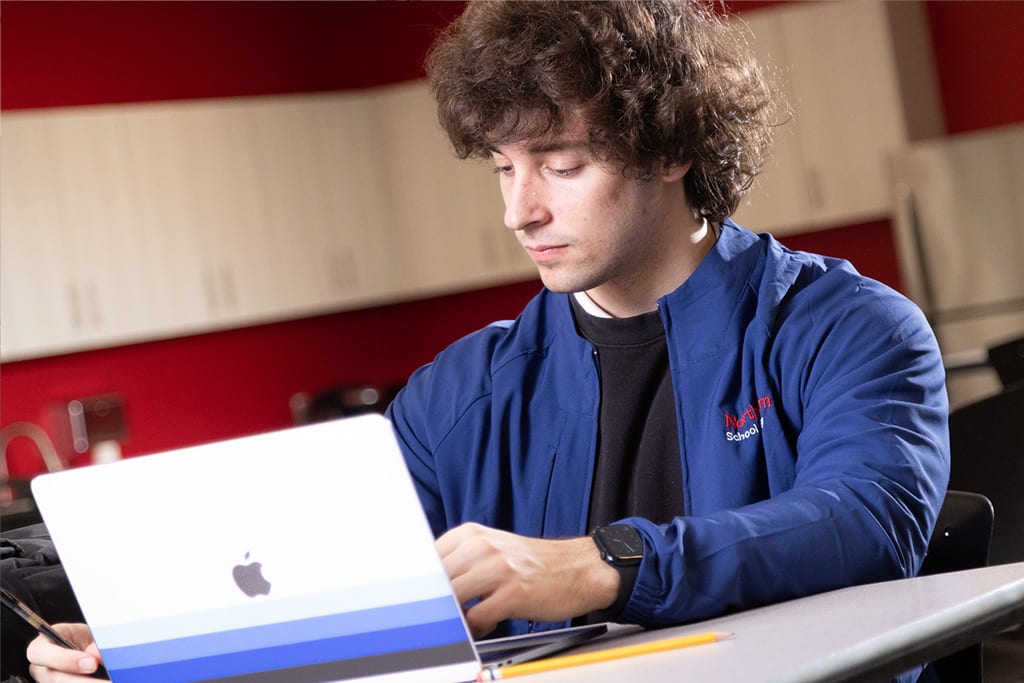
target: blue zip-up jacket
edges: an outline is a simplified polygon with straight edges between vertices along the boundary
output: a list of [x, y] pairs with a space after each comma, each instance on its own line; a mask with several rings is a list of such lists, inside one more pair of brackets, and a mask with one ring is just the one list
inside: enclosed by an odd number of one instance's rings
[[[916, 575], [947, 486], [949, 462], [944, 370], [934, 336], [918, 307], [882, 284], [859, 275], [847, 262], [788, 250], [768, 235], [756, 235], [726, 220], [714, 248], [684, 284], [657, 302], [666, 333], [677, 417], [686, 514], [663, 526], [632, 517], [644, 540], [645, 554], [622, 620], [647, 625], [679, 623], [849, 585]], [[414, 375], [388, 410], [434, 534], [470, 521], [532, 537], [569, 537], [585, 535], [598, 429], [599, 377], [594, 348], [576, 332], [568, 295], [543, 290], [513, 322], [495, 323], [454, 343]], [[504, 624], [501, 633], [523, 632], [529, 626], [519, 621]]]

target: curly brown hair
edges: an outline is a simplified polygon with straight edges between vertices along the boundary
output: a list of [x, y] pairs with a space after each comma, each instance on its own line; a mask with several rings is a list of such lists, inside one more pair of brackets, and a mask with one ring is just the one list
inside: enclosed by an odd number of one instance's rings
[[653, 178], [665, 164], [693, 163], [684, 180], [688, 200], [696, 214], [718, 223], [733, 212], [760, 169], [769, 150], [774, 123], [770, 88], [744, 39], [706, 5], [694, 0], [548, 0], [473, 1], [436, 41], [426, 61], [440, 120], [460, 158], [489, 156], [496, 146], [557, 132], [575, 112], [581, 112], [588, 126], [592, 151], [601, 161], [618, 162], [638, 178]]

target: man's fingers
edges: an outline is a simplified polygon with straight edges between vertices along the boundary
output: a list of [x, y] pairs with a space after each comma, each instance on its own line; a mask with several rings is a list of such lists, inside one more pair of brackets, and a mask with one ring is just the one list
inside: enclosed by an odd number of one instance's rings
[[[78, 650], [70, 650], [54, 643], [47, 637], [40, 635], [30, 642], [27, 652], [30, 661], [45, 666], [65, 671], [80, 671], [84, 673], [90, 673], [96, 669], [95, 659]], [[92, 669], [86, 670], [90, 665]]]
[[487, 609], [486, 600], [478, 603], [468, 610], [465, 614], [466, 622], [474, 639], [484, 638], [495, 629], [499, 623], [500, 619], [493, 617], [494, 610]]
[[505, 554], [499, 544], [501, 538], [494, 535], [502, 533], [474, 524], [465, 524], [448, 532], [438, 539], [437, 546], [445, 570], [452, 582], [458, 596], [465, 596], [463, 601], [489, 592], [510, 573]]
[[37, 665], [31, 665], [28, 670], [31, 678], [39, 683], [94, 683], [95, 679], [91, 676], [89, 672], [71, 673]]
[[446, 566], [454, 593], [460, 604], [464, 604], [476, 598], [485, 599], [491, 595], [502, 583], [507, 572], [503, 570], [501, 557], [484, 557], [476, 556], [467, 550], [464, 555], [464, 560], [456, 558], [452, 563], [453, 567]]
[[466, 619], [475, 636], [488, 633], [501, 621], [511, 618], [533, 619], [539, 621], [562, 621], [612, 604], [618, 589], [618, 574], [602, 560], [592, 540], [587, 537], [558, 540], [529, 538], [475, 524], [464, 524], [438, 538], [437, 547], [459, 602], [466, 607]]
[[60, 635], [83, 650], [71, 650], [56, 644], [47, 637], [42, 635], [38, 636], [29, 643], [26, 654], [31, 663], [30, 672], [35, 679], [43, 683], [60, 683], [64, 681], [83, 680], [81, 676], [94, 673], [98, 668], [100, 658], [98, 649], [92, 639], [91, 632], [85, 624], [58, 624], [53, 627]]

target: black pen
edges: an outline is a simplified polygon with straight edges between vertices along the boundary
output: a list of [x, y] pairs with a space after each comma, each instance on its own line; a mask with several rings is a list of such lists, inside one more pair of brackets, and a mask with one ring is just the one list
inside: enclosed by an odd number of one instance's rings
[[[50, 625], [25, 604], [6, 589], [0, 587], [0, 599], [3, 605], [9, 608], [22, 619], [38, 632], [46, 636], [55, 643], [67, 649], [78, 650], [79, 648], [56, 632]], [[106, 676], [106, 670], [101, 664], [92, 676]]]

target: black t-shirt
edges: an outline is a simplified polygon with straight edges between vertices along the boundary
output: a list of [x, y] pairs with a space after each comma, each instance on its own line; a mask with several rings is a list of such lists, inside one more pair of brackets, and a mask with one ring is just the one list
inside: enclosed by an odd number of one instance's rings
[[657, 311], [628, 318], [604, 318], [588, 314], [574, 298], [570, 296], [578, 330], [596, 348], [601, 387], [598, 445], [588, 519], [589, 530], [629, 516], [641, 517], [657, 523], [664, 523], [683, 513], [682, 477], [676, 416], [664, 328]]

